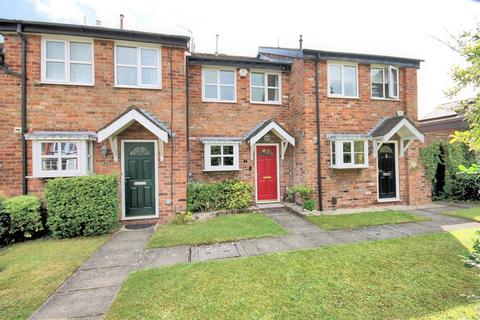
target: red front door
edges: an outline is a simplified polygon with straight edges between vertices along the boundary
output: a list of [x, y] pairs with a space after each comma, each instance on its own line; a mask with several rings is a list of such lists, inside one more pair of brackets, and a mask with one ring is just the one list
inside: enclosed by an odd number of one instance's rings
[[273, 145], [271, 146], [257, 146], [256, 152], [257, 170], [257, 201], [267, 201], [278, 200], [278, 191], [277, 168], [277, 147]]

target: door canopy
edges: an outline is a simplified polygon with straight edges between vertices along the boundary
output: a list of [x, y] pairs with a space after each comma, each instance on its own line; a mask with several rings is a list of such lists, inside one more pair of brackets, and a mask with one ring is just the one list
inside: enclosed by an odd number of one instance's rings
[[424, 143], [424, 136], [415, 125], [412, 121], [402, 114], [397, 116], [383, 119], [377, 127], [373, 129], [370, 135], [373, 141], [374, 151], [375, 156], [381, 145], [391, 139], [394, 135], [398, 135], [400, 138], [400, 156], [403, 157], [405, 152], [412, 142], [416, 140]]
[[277, 136], [281, 141], [281, 158], [283, 161], [288, 144], [295, 146], [295, 138], [288, 133], [285, 129], [272, 119], [270, 119], [259, 124], [249, 132], [245, 138], [245, 140], [249, 142], [251, 149], [251, 155], [252, 161], [254, 155], [256, 143], [268, 133], [271, 132]]

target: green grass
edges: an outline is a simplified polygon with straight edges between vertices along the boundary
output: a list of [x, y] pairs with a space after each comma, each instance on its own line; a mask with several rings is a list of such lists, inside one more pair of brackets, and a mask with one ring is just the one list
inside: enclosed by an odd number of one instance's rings
[[326, 230], [352, 229], [370, 226], [382, 225], [424, 221], [428, 221], [429, 219], [412, 215], [401, 211], [383, 210], [385, 211], [378, 211], [366, 212], [351, 214], [326, 215], [314, 216], [310, 216], [306, 217], [307, 220], [317, 225]]
[[459, 258], [473, 236], [475, 230], [465, 230], [452, 233], [441, 233], [405, 238], [345, 245], [340, 245], [244, 258], [181, 265], [135, 272], [129, 277], [108, 313], [107, 319], [324, 319], [472, 319], [479, 313], [480, 303], [475, 299], [480, 293], [479, 269], [466, 269]]
[[0, 249], [0, 319], [27, 319], [90, 255], [103, 244], [108, 237], [103, 237], [80, 238], [57, 240], [47, 238], [16, 244]]
[[470, 208], [468, 209], [463, 209], [443, 212], [442, 214], [451, 216], [456, 217], [463, 218], [474, 221], [479, 222], [480, 222], [480, 208]]
[[264, 215], [259, 213], [253, 213], [249, 214], [235, 214], [218, 216], [212, 220], [181, 225], [171, 224], [161, 226], [152, 237], [148, 247], [150, 248], [183, 245], [208, 244], [243, 239], [264, 237], [278, 235], [284, 235], [288, 233], [283, 227]]

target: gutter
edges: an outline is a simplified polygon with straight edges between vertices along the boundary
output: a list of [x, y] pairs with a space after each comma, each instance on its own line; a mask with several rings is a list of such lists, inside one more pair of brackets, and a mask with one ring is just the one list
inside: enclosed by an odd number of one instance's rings
[[317, 149], [317, 183], [318, 197], [319, 211], [323, 211], [322, 193], [321, 172], [321, 150], [320, 127], [320, 121], [319, 98], [319, 85], [318, 68], [318, 64], [319, 58], [318, 53], [315, 56], [315, 66], [314, 70], [315, 74], [315, 101], [316, 123], [316, 127]]
[[26, 80], [27, 82], [26, 73], [26, 40], [22, 30], [22, 24], [18, 23], [16, 31], [21, 41], [21, 140], [22, 162], [22, 194], [25, 195], [28, 193], [27, 182], [27, 153], [26, 155], [27, 147], [27, 143], [25, 137], [27, 122], [27, 101]]

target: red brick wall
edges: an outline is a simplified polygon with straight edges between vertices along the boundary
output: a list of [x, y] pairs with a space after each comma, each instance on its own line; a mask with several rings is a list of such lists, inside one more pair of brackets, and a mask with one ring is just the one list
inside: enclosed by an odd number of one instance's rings
[[[95, 86], [89, 86], [40, 84], [40, 35], [27, 35], [27, 94], [28, 98], [27, 131], [96, 131], [114, 119], [132, 105], [152, 112], [175, 132], [176, 136], [165, 145], [165, 160], [159, 163], [159, 203], [161, 218], [166, 219], [176, 211], [182, 210], [186, 204], [186, 141], [185, 118], [185, 50], [180, 48], [162, 47], [162, 90], [114, 88], [114, 42], [106, 40], [94, 40]], [[2, 122], [0, 129], [0, 191], [11, 196], [21, 194], [21, 153], [20, 136], [13, 134], [13, 127], [21, 127], [20, 110], [20, 79], [0, 73], [0, 86], [2, 90], [0, 97], [0, 118]], [[18, 36], [11, 34], [5, 34], [4, 47], [6, 62], [14, 71], [20, 72], [20, 48]], [[114, 163], [111, 154], [105, 159], [100, 153], [101, 144], [95, 143], [94, 160], [94, 173], [120, 173], [120, 162]], [[152, 138], [149, 134], [140, 128], [133, 127], [119, 136], [138, 139]], [[43, 179], [28, 178], [29, 192], [42, 193]], [[28, 142], [28, 174], [32, 175], [31, 143]], [[172, 50], [173, 83], [170, 80], [170, 50]], [[170, 93], [171, 83], [173, 88], [173, 116], [172, 118]], [[173, 172], [173, 195], [171, 191], [170, 176]], [[165, 200], [172, 200], [174, 205], [166, 205]]]

